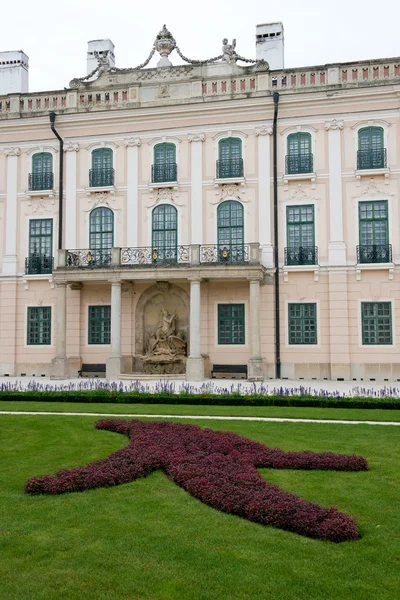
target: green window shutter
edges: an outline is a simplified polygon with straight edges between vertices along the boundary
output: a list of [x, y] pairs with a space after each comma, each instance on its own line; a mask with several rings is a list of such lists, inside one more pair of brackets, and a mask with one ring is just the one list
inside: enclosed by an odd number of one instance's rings
[[52, 272], [53, 262], [53, 230], [53, 219], [31, 219], [29, 222], [29, 255], [27, 261], [28, 274], [46, 274]]
[[384, 146], [384, 133], [383, 128], [379, 127], [367, 127], [359, 130], [358, 135], [359, 150], [373, 150], [382, 149]]
[[291, 206], [287, 207], [287, 245], [289, 248], [312, 247], [315, 245], [315, 233], [314, 210], [314, 205], [304, 205], [302, 206]]
[[91, 250], [109, 250], [113, 247], [114, 227], [114, 218], [113, 211], [108, 208], [97, 208], [90, 212], [90, 216], [89, 245]]
[[230, 178], [243, 177], [242, 141], [238, 138], [227, 138], [219, 141], [219, 159], [217, 162], [217, 178]]
[[243, 252], [244, 238], [244, 221], [243, 208], [242, 204], [236, 201], [225, 201], [218, 206], [217, 215], [218, 243], [219, 251], [226, 247], [232, 251], [238, 250]]
[[113, 151], [109, 148], [102, 148], [92, 151], [92, 169], [97, 170], [107, 170], [113, 168]]
[[391, 302], [361, 302], [362, 334], [362, 345], [392, 345], [392, 319]]
[[99, 344], [106, 345], [111, 343], [111, 306], [88, 306], [88, 344]]
[[222, 345], [229, 344], [241, 345], [245, 344], [245, 327], [244, 304], [218, 304], [218, 344]]
[[287, 139], [288, 147], [288, 156], [311, 155], [311, 134], [304, 132], [300, 132], [293, 134], [289, 135]]
[[240, 138], [227, 138], [219, 141], [219, 160], [227, 160], [242, 159], [242, 142]]
[[177, 260], [177, 211], [175, 207], [170, 205], [165, 204], [155, 208], [152, 213], [152, 254], [154, 262], [166, 260], [171, 261]]
[[52, 162], [53, 157], [51, 153], [38, 153], [33, 155], [32, 160], [32, 171], [34, 174], [51, 173], [53, 169]]
[[384, 148], [384, 132], [382, 127], [367, 127], [359, 130], [358, 135], [358, 148], [357, 169], [371, 169], [384, 168], [386, 165], [386, 152]]
[[380, 201], [371, 201], [359, 202], [359, 235], [360, 245], [358, 251], [358, 262], [365, 263], [391, 262], [391, 248], [389, 244], [388, 213], [388, 203], [385, 199]]
[[27, 345], [51, 345], [51, 307], [28, 307], [27, 320]]
[[290, 345], [310, 345], [317, 344], [317, 311], [315, 303], [308, 303], [304, 304], [288, 304], [289, 342]]
[[164, 143], [155, 145], [154, 150], [154, 163], [157, 165], [163, 165], [167, 164], [176, 163], [176, 148], [175, 144], [171, 143]]
[[287, 139], [286, 174], [294, 174], [309, 173], [313, 171], [313, 160], [311, 140], [311, 134], [304, 132], [300, 132], [289, 135]]

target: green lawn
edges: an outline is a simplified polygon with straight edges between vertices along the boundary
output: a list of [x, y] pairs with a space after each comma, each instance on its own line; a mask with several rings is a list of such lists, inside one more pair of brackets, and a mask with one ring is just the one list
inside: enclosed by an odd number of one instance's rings
[[233, 406], [171, 405], [137, 404], [87, 403], [24, 401], [0, 401], [0, 411], [12, 411], [71, 412], [75, 413], [82, 412], [108, 414], [147, 414], [192, 415], [270, 417], [347, 420], [384, 421], [400, 422], [400, 410], [366, 409], [354, 409], [299, 407], [278, 407], [274, 406], [260, 407]]
[[[204, 505], [168, 480], [162, 472], [120, 487], [61, 496], [30, 497], [21, 493], [25, 480], [31, 476], [54, 472], [60, 468], [82, 465], [107, 455], [128, 442], [123, 436], [93, 429], [95, 417], [9, 416], [1, 415], [0, 507], [1, 571], [0, 598], [7, 600], [209, 600], [376, 600], [397, 598], [400, 582], [399, 457], [399, 428], [385, 426], [209, 421], [207, 426], [222, 430], [230, 430], [267, 444], [289, 450], [305, 449], [360, 454], [369, 459], [371, 468], [369, 472], [347, 473], [261, 470], [264, 477], [303, 497], [325, 505], [333, 505], [356, 518], [363, 537], [360, 541], [335, 544], [313, 540], [223, 514]], [[239, 407], [232, 407], [229, 414], [238, 414]], [[318, 409], [310, 409], [310, 417], [316, 416]], [[202, 407], [190, 407], [195, 413]], [[256, 409], [261, 415], [268, 409]], [[129, 406], [133, 413], [139, 407]], [[54, 409], [46, 404], [44, 410]]]

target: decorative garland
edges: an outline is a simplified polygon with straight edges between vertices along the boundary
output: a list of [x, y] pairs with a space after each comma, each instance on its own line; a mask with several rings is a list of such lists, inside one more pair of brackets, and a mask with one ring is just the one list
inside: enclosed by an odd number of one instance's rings
[[202, 429], [198, 426], [156, 421], [147, 422], [106, 419], [96, 423], [96, 428], [127, 435], [131, 443], [126, 447], [111, 454], [108, 458], [94, 462], [85, 467], [59, 470], [54, 476], [33, 477], [26, 482], [25, 492], [32, 495], [43, 494], [59, 494], [120, 485], [148, 475], [154, 470], [163, 469], [169, 478], [199, 500], [218, 510], [238, 516], [263, 525], [268, 525], [312, 538], [334, 542], [341, 542], [361, 537], [353, 518], [333, 508], [326, 508], [300, 498], [265, 481], [258, 472], [256, 468], [356, 471], [368, 471], [368, 464], [365, 458], [331, 453], [290, 452], [268, 447], [230, 432], [223, 432]]

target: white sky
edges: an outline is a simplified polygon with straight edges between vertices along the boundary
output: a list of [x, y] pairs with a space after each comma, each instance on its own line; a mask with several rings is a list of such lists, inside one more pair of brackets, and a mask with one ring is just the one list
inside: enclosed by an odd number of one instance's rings
[[[255, 58], [255, 24], [282, 21], [285, 29], [285, 67], [305, 66], [356, 60], [400, 56], [400, 42], [399, 29], [400, 3], [396, 0], [386, 0], [381, 4], [375, 0], [282, 0], [268, 3], [264, 0], [202, 0], [196, 3], [185, 0], [152, 0], [145, 2], [138, 0], [75, 0], [38, 3], [31, 0], [19, 0], [17, 4], [9, 3], [3, 9], [0, 50], [22, 50], [30, 57], [30, 91], [64, 89], [72, 78], [86, 75], [87, 40], [109, 38], [115, 43], [116, 66], [122, 68], [133, 67], [147, 59], [156, 35], [165, 23], [175, 38], [182, 53], [192, 59], [204, 59], [220, 54], [222, 37], [237, 38], [237, 53], [249, 58]], [[174, 65], [182, 62], [174, 51], [169, 57]]]

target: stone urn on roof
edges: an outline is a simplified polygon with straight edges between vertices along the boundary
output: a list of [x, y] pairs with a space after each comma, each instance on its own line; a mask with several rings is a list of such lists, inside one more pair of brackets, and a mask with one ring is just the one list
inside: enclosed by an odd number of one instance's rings
[[157, 67], [167, 67], [172, 66], [172, 64], [168, 57], [172, 51], [176, 48], [176, 42], [172, 35], [168, 30], [165, 24], [162, 29], [157, 36], [154, 44], [155, 50], [159, 53], [161, 57], [158, 63], [157, 62]]

